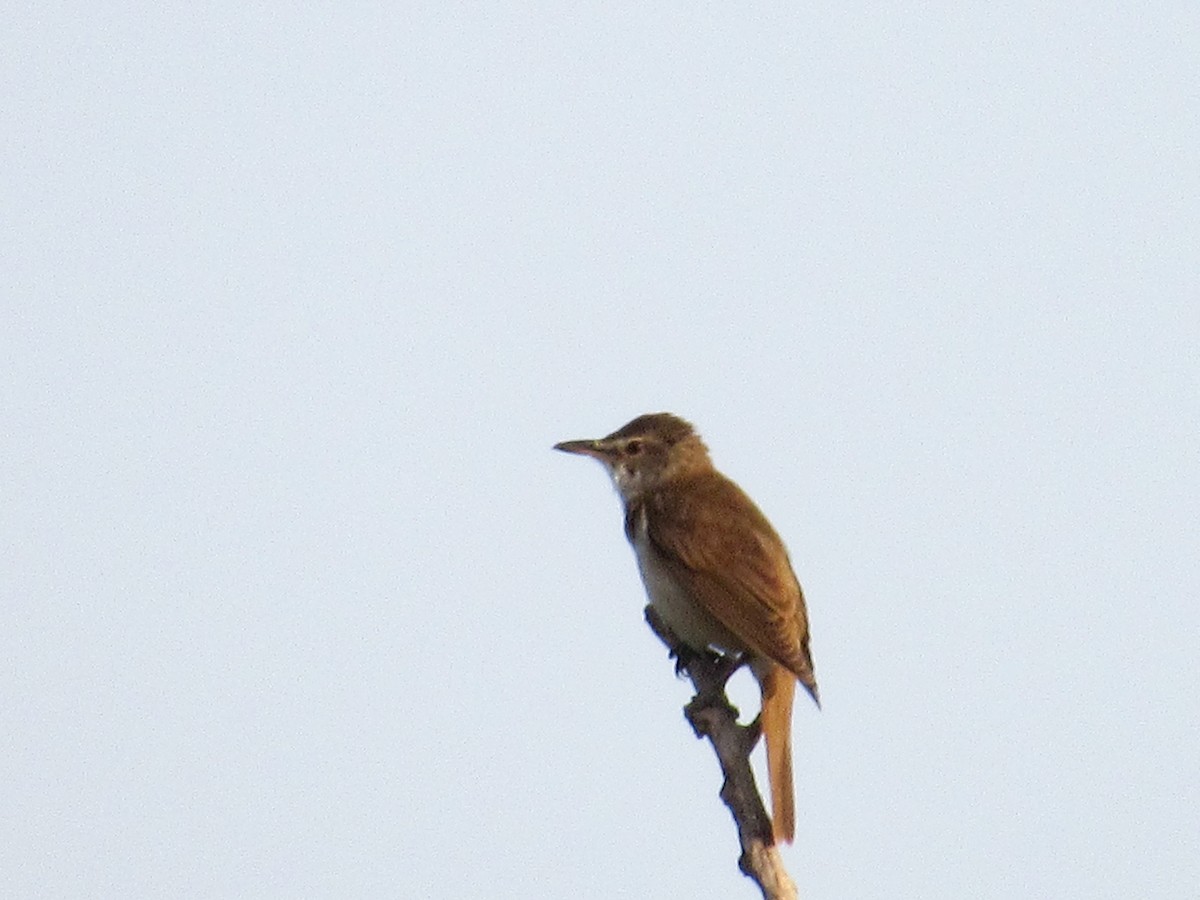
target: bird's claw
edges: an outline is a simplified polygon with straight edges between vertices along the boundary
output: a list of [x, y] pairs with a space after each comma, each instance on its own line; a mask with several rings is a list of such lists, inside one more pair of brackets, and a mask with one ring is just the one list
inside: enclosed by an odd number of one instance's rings
[[674, 666], [676, 677], [684, 677], [690, 663], [694, 661], [697, 655], [693, 650], [681, 645], [669, 651], [669, 658], [674, 659]]

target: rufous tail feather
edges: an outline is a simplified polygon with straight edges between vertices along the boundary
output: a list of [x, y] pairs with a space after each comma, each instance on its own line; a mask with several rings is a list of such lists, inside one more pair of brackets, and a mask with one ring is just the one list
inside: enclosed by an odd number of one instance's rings
[[767, 767], [770, 785], [773, 830], [776, 841], [790, 843], [794, 840], [795, 818], [791, 739], [791, 721], [796, 682], [796, 676], [781, 665], [773, 664], [763, 672], [759, 680], [762, 693], [761, 720], [761, 732], [766, 744]]

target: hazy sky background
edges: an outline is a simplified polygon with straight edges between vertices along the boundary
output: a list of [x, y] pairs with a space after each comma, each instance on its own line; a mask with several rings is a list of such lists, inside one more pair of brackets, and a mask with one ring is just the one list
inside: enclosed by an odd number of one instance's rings
[[[1200, 6], [1128, 3], [733, 8], [631, 4], [9, 5], [0, 16], [0, 240], [2, 419], [0, 434], [0, 896], [19, 898], [750, 898], [710, 749], [693, 739], [679, 712], [689, 693], [642, 622], [644, 598], [612, 489], [597, 465], [551, 452], [555, 440], [603, 435], [641, 412], [671, 410], [695, 421], [719, 465], [753, 495], [787, 541], [808, 596], [824, 710], [796, 707], [798, 838], [785, 856], [806, 900], [1200, 897], [1200, 438]], [[754, 689], [739, 675], [736, 699], [752, 712]]]

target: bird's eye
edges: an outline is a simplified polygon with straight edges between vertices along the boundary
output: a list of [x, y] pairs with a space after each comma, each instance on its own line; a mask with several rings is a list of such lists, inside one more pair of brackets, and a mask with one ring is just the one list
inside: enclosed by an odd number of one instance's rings
[[630, 455], [638, 455], [642, 450], [642, 442], [636, 439], [632, 439], [626, 445], [626, 453]]

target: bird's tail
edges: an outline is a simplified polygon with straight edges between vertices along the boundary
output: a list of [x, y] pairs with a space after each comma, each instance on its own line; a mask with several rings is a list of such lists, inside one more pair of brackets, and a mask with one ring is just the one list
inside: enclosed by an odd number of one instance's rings
[[796, 676], [782, 665], [770, 664], [758, 675], [762, 696], [760, 725], [766, 748], [767, 763], [771, 797], [773, 830], [776, 841], [790, 843], [794, 840], [795, 816], [791, 740], [791, 720], [796, 681]]

